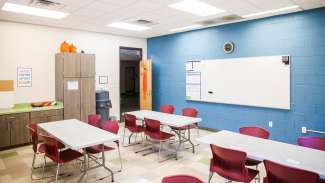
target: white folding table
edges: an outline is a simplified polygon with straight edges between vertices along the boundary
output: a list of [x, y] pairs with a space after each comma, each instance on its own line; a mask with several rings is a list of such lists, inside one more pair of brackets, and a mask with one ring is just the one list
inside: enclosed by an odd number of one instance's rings
[[289, 166], [307, 170], [314, 172], [319, 174], [322, 179], [325, 179], [325, 152], [323, 151], [313, 149], [295, 145], [280, 142], [271, 140], [258, 138], [224, 130], [196, 139], [201, 143], [206, 144], [212, 144], [224, 147], [229, 148], [240, 150], [246, 152], [248, 157], [255, 160], [262, 161], [265, 159]]
[[[130, 114], [135, 116], [139, 120], [143, 120], [146, 118], [152, 119], [160, 121], [162, 125], [164, 125], [172, 127], [181, 127], [201, 122], [203, 120], [200, 118], [183, 116], [181, 115], [171, 114], [154, 111], [148, 110], [140, 110], [138, 111], [126, 112], [126, 114]], [[173, 130], [178, 137], [179, 141], [179, 143], [176, 149], [175, 154], [175, 158], [177, 159], [178, 158], [177, 154], [180, 148], [181, 144], [182, 143], [187, 141], [192, 145], [193, 151], [194, 153], [194, 145], [190, 138], [186, 138], [182, 136], [180, 131], [176, 130]], [[185, 141], [181, 139], [186, 139]]]
[[104, 167], [111, 174], [112, 182], [114, 182], [113, 171], [106, 167], [105, 162], [105, 157], [103, 152], [103, 163], [95, 162], [99, 165], [94, 167], [89, 168], [86, 164], [87, 164], [87, 154], [84, 148], [90, 147], [96, 145], [107, 143], [119, 140], [119, 136], [115, 134], [109, 132], [80, 121], [76, 119], [71, 119], [69, 120], [65, 120], [38, 124], [38, 127], [42, 130], [48, 133], [64, 144], [69, 148], [76, 150], [83, 150], [84, 158], [84, 164], [85, 166], [84, 171], [80, 178], [78, 182], [82, 180], [88, 170], [100, 167]]

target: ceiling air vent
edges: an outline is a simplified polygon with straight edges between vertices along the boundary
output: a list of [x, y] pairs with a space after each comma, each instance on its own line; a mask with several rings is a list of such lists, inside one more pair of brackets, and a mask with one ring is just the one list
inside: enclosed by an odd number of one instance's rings
[[59, 10], [57, 9], [61, 9], [66, 5], [64, 5], [60, 3], [48, 0], [31, 0], [30, 6], [31, 5], [35, 7], [45, 8], [50, 9]]
[[242, 19], [243, 18], [237, 15], [229, 15], [221, 17], [205, 20], [198, 22], [196, 23], [204, 26], [208, 26], [216, 24], [220, 24], [230, 22], [237, 21]]

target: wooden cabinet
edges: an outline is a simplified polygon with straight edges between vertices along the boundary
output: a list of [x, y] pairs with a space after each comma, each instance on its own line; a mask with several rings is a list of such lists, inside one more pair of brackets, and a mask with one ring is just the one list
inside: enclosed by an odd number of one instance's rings
[[26, 126], [29, 122], [29, 113], [21, 113], [17, 114], [12, 114], [11, 116], [13, 117], [11, 121], [10, 122], [11, 131], [10, 136], [10, 144], [11, 146], [29, 143], [30, 141], [30, 137], [28, 129], [27, 130]]
[[0, 148], [2, 148], [10, 146], [10, 123], [7, 121], [6, 121], [4, 116], [0, 116]]
[[91, 54], [86, 54], [82, 55], [80, 59], [81, 63], [80, 70], [81, 77], [94, 77], [95, 75], [95, 55]]
[[86, 122], [89, 114], [95, 114], [96, 112], [95, 107], [96, 109], [95, 94], [95, 79], [93, 78], [81, 78], [81, 97], [82, 97], [80, 101], [81, 103], [81, 117], [80, 115], [81, 120]]
[[54, 110], [49, 110], [39, 111], [31, 112], [30, 115], [30, 121], [34, 123], [42, 123], [47, 122], [58, 121], [63, 119], [63, 110], [61, 109], [56, 109]]
[[29, 113], [16, 113], [18, 114], [13, 114], [1, 115], [0, 118], [0, 123], [1, 121], [0, 128], [1, 133], [0, 136], [0, 147], [2, 148], [10, 146], [13, 146], [21, 144], [25, 144], [30, 142], [29, 133], [26, 127], [29, 121]]
[[64, 103], [64, 119], [78, 119], [82, 121], [87, 121], [87, 115], [96, 113], [95, 108], [95, 54], [67, 53], [59, 53], [55, 55], [56, 62], [55, 67], [56, 100], [60, 101]]
[[58, 121], [63, 119], [63, 109], [52, 109], [50, 110], [34, 111], [21, 113], [9, 114], [0, 115], [0, 149], [7, 148], [13, 146], [21, 145], [25, 144], [30, 143], [30, 135], [26, 125], [31, 122], [38, 123], [49, 122], [54, 121]]
[[[80, 100], [81, 94], [80, 85], [80, 78], [64, 78], [64, 119], [80, 119], [80, 112], [81, 114], [80, 107]], [[78, 88], [77, 89], [73, 89], [68, 85], [73, 85], [73, 81]]]

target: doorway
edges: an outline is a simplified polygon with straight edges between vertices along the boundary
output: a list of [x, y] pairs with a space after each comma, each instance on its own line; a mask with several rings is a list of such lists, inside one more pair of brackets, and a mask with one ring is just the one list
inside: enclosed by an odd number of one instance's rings
[[142, 49], [140, 48], [120, 47], [120, 52], [119, 50], [120, 58], [120, 113], [128, 112], [130, 111], [139, 110], [140, 108], [139, 85], [140, 72], [139, 68], [139, 64], [142, 59]]

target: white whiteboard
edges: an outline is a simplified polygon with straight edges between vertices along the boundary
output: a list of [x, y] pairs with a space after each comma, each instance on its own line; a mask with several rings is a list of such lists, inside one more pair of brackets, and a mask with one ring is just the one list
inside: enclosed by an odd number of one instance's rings
[[201, 101], [221, 103], [242, 105], [273, 108], [284, 109], [290, 109], [290, 64], [285, 64], [282, 59], [288, 59], [290, 62], [290, 56], [267, 56], [265, 57], [235, 58], [231, 59], [201, 60], [199, 68], [199, 73], [201, 74], [200, 93], [200, 98], [196, 93], [195, 97], [188, 96], [188, 91], [186, 98]]

